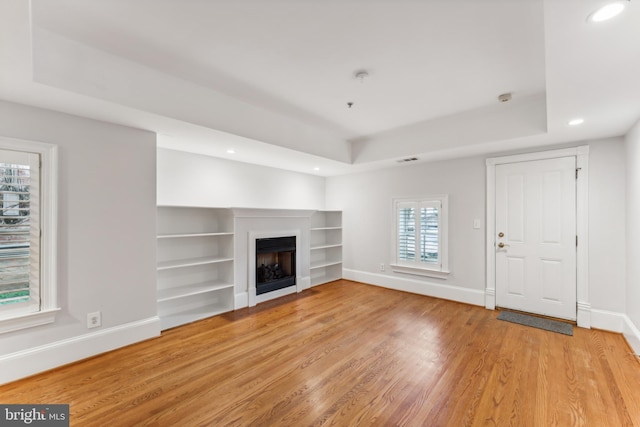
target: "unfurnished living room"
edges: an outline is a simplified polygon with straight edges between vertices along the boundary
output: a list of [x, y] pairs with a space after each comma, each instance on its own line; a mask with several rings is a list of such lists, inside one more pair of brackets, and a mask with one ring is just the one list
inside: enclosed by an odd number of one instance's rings
[[146, 426], [640, 426], [640, 223], [640, 90], [640, 0], [0, 0], [0, 425]]

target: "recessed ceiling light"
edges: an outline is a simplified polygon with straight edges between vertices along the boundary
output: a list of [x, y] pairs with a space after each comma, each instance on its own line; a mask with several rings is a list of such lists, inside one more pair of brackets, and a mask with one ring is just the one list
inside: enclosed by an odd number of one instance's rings
[[227, 148], [226, 153], [231, 154], [235, 154], [235, 150], [233, 149], [228, 149]]
[[576, 126], [584, 123], [584, 119], [582, 118], [576, 118], [571, 120], [567, 123], [571, 126]]
[[602, 22], [610, 19], [616, 16], [622, 12], [626, 6], [629, 0], [621, 0], [617, 1], [610, 2], [604, 5], [590, 14], [587, 18], [587, 22]]
[[314, 167], [314, 171], [319, 171], [320, 169], [320, 167]]

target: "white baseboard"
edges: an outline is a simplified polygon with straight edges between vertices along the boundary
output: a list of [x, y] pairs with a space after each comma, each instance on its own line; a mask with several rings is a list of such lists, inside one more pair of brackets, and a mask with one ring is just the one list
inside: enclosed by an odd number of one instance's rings
[[248, 293], [247, 291], [235, 294], [234, 303], [234, 308], [235, 310], [247, 307], [249, 306]]
[[346, 279], [402, 291], [465, 303], [474, 305], [485, 306], [485, 290], [475, 290], [412, 279], [400, 277], [384, 275], [349, 269], [343, 269], [343, 278]]
[[495, 289], [493, 288], [485, 288], [485, 305], [484, 303], [485, 308], [486, 308], [490, 310], [495, 310]]
[[295, 280], [297, 280], [300, 286], [299, 291], [310, 289], [311, 285], [311, 277], [309, 276], [301, 276], [303, 277], [299, 277]]
[[623, 333], [627, 341], [633, 350], [637, 355], [640, 355], [640, 330], [631, 320], [626, 314], [625, 317], [625, 323]]
[[627, 316], [623, 313], [615, 312], [605, 310], [595, 309], [591, 308], [591, 327], [612, 332], [621, 333], [624, 331], [625, 317]]
[[623, 334], [628, 343], [635, 353], [640, 355], [640, 331], [637, 327], [625, 313], [613, 312], [604, 310], [592, 309], [591, 312], [591, 326], [594, 328]]
[[577, 301], [577, 317], [576, 322], [578, 327], [587, 328], [585, 329], [590, 329], [592, 324], [592, 313], [591, 304], [587, 302], [581, 301]]
[[64, 365], [148, 339], [160, 336], [160, 319], [155, 316], [150, 318], [114, 327], [104, 329], [67, 339], [0, 356], [0, 385], [13, 381]]

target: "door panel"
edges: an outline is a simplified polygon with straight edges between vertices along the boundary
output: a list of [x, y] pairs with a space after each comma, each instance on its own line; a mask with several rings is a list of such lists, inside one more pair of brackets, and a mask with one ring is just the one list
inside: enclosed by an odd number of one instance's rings
[[553, 159], [497, 165], [496, 173], [496, 305], [503, 307], [572, 320], [576, 320], [576, 248], [575, 244], [576, 228], [575, 157]]
[[541, 224], [542, 230], [542, 242], [561, 244], [562, 218], [558, 213], [558, 207], [561, 206], [562, 196], [562, 174], [559, 172], [554, 172], [543, 175], [542, 203], [542, 220]]
[[525, 296], [525, 263], [523, 258], [511, 257], [507, 257], [508, 273], [507, 279], [508, 293], [513, 296]]
[[562, 262], [555, 260], [541, 259], [541, 279], [542, 293], [541, 295], [544, 300], [551, 301], [558, 303], [561, 301], [562, 294], [561, 292], [563, 285]]
[[506, 228], [508, 232], [509, 240], [513, 242], [524, 242], [524, 221], [525, 217], [524, 210], [524, 177], [519, 175], [508, 175], [507, 189], [508, 195], [507, 193], [508, 212], [511, 214], [507, 216], [508, 222]]

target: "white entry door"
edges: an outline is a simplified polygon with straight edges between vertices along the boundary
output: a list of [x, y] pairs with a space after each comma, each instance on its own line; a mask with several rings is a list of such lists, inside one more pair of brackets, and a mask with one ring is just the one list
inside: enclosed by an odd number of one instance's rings
[[577, 315], [576, 300], [576, 161], [574, 156], [496, 165], [495, 247], [496, 253], [496, 306], [565, 319], [575, 320]]

